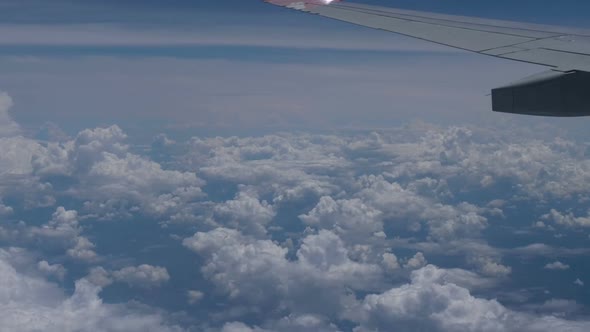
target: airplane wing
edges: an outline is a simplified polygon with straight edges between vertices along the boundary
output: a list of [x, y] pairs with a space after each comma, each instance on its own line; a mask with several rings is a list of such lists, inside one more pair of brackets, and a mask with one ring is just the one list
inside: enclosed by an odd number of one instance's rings
[[354, 24], [387, 31], [485, 55], [551, 67], [549, 71], [497, 89], [492, 90], [492, 102], [494, 111], [534, 115], [557, 116], [579, 116], [590, 115], [590, 31], [524, 23], [511, 22], [397, 9], [331, 0], [264, 0], [273, 4]]

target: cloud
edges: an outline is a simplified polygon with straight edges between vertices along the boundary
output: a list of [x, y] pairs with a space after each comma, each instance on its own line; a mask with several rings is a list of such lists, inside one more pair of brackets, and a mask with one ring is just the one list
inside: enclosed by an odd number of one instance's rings
[[0, 292], [0, 326], [7, 330], [23, 332], [28, 331], [128, 331], [155, 331], [161, 332], [182, 331], [179, 327], [166, 324], [163, 316], [156, 312], [152, 313], [136, 311], [123, 305], [105, 304], [98, 295], [101, 289], [83, 278], [76, 282], [74, 293], [70, 296], [65, 295], [56, 285], [41, 278], [20, 273], [8, 262], [2, 257], [7, 253], [0, 248], [0, 282], [3, 286]]
[[476, 236], [487, 227], [487, 218], [480, 215], [483, 210], [469, 203], [461, 203], [455, 206], [444, 204], [419, 194], [408, 188], [404, 188], [400, 183], [387, 181], [382, 175], [377, 176], [371, 175], [362, 177], [357, 181], [362, 188], [354, 195], [361, 198], [365, 204], [373, 207], [383, 214], [383, 218], [394, 219], [409, 229], [416, 231], [426, 225], [429, 230], [429, 235], [438, 240], [450, 240], [458, 237], [471, 236]]
[[[199, 232], [182, 242], [185, 246], [199, 254], [206, 261], [201, 269], [205, 277], [213, 282], [218, 290], [227, 295], [231, 302], [247, 304], [249, 311], [257, 312], [274, 311], [277, 307], [297, 311], [335, 314], [341, 306], [352, 300], [346, 289], [373, 289], [377, 286], [382, 271], [377, 265], [357, 263], [349, 259], [347, 250], [338, 236], [332, 232], [323, 230], [316, 234], [305, 237], [296, 253], [297, 260], [293, 261], [287, 259], [288, 250], [269, 240], [258, 240], [241, 234], [235, 230], [218, 228], [207, 233]], [[265, 288], [265, 292], [258, 291]]]
[[20, 127], [17, 123], [13, 121], [8, 112], [13, 105], [13, 100], [8, 94], [4, 92], [0, 92], [0, 138], [5, 137], [11, 137], [16, 135], [20, 133]]
[[113, 272], [111, 273], [115, 281], [127, 283], [129, 285], [133, 287], [139, 287], [148, 288], [160, 286], [160, 285], [169, 281], [170, 277], [165, 267], [152, 266], [147, 264], [143, 264], [138, 266], [129, 266]]
[[97, 259], [97, 255], [93, 249], [95, 248], [95, 245], [86, 238], [80, 236], [75, 238], [75, 246], [67, 250], [66, 253], [71, 257], [78, 260], [85, 261], [93, 261]]
[[507, 314], [506, 309], [497, 302], [474, 298], [467, 290], [451, 283], [444, 283], [432, 282], [431, 275], [436, 275], [437, 268], [430, 265], [413, 273], [411, 283], [378, 295], [369, 295], [364, 299], [362, 304], [353, 315], [353, 319], [359, 321], [362, 328], [358, 331], [385, 330], [389, 326], [396, 326], [405, 330], [456, 331], [476, 330], [480, 331], [495, 330], [505, 330], [508, 326], [504, 326]]
[[575, 256], [586, 255], [590, 252], [590, 248], [586, 248], [582, 247], [578, 248], [554, 247], [541, 243], [534, 243], [528, 245], [507, 250], [505, 251], [508, 253], [520, 255], [526, 257], [552, 257]]
[[91, 268], [88, 274], [85, 278], [87, 280], [91, 283], [101, 288], [108, 286], [114, 282], [109, 271], [100, 266], [95, 267]]
[[47, 261], [43, 260], [44, 261], [39, 261], [37, 265], [38, 270], [43, 274], [47, 276], [53, 276], [59, 280], [63, 280], [67, 271], [66, 270], [63, 265], [59, 264], [49, 264]]
[[200, 292], [202, 291], [193, 290], [189, 290], [188, 292], [187, 290], [187, 300], [189, 304], [193, 305], [199, 303], [204, 297], [204, 293]]
[[422, 267], [425, 266], [427, 262], [423, 254], [424, 253], [418, 252], [412, 258], [408, 260], [404, 267], [406, 268], [413, 269], [417, 269]]
[[[151, 47], [190, 47], [237, 46], [306, 49], [337, 50], [420, 52], [455, 53], [456, 51], [392, 35], [385, 36], [392, 42], [383, 43], [383, 36], [377, 38], [374, 33], [347, 29], [324, 30], [319, 34], [317, 30], [303, 26], [292, 28], [281, 25], [276, 25], [269, 22], [265, 27], [269, 33], [261, 36], [251, 26], [238, 26], [231, 24], [221, 27], [217, 26], [213, 29], [194, 27], [178, 29], [172, 28], [155, 28], [143, 29], [127, 25], [113, 24], [85, 24], [64, 26], [57, 24], [46, 25], [32, 24], [23, 25], [5, 24], [0, 28], [0, 44], [17, 45], [56, 46], [59, 47], [75, 46], [114, 47], [118, 46]], [[358, 41], [350, 44], [351, 38]], [[206, 34], [198, 32], [207, 29]]]
[[200, 188], [204, 183], [193, 173], [162, 169], [161, 165], [138, 155], [129, 152], [129, 147], [125, 142], [127, 136], [117, 125], [105, 128], [87, 129], [82, 131], [72, 140], [60, 144], [52, 143], [33, 154], [31, 159], [32, 174], [51, 181], [55, 177], [70, 179], [71, 187], [67, 188], [68, 194], [73, 195], [78, 199], [85, 199], [84, 212], [100, 219], [112, 219], [116, 217], [129, 217], [134, 209], [148, 215], [168, 216], [178, 213], [179, 206], [191, 201], [198, 200], [204, 196]]
[[[84, 214], [90, 214], [100, 219], [129, 216], [137, 206], [141, 206], [142, 213], [159, 216], [171, 216], [178, 213], [178, 206], [204, 197], [200, 187], [205, 183], [193, 173], [162, 169], [160, 164], [130, 152], [126, 141], [127, 135], [117, 126], [82, 130], [72, 139], [56, 142], [48, 142], [42, 143], [33, 139], [17, 135], [19, 131], [13, 130], [18, 127], [6, 112], [13, 102], [7, 94], [1, 94], [0, 99], [0, 134], [0, 147], [3, 152], [0, 156], [0, 176], [4, 185], [0, 185], [0, 199], [13, 198], [23, 201], [28, 205], [49, 206], [55, 204], [55, 195], [60, 194], [86, 200], [84, 208], [79, 210]], [[10, 214], [14, 207], [1, 204], [1, 214]], [[89, 249], [88, 244], [80, 242], [80, 250]], [[62, 193], [57, 193], [54, 186], [61, 188]], [[87, 256], [88, 252], [72, 253]]]
[[253, 331], [263, 332], [264, 330], [257, 328], [253, 329], [249, 327], [245, 324], [240, 322], [233, 322], [224, 324], [222, 329], [221, 332], [255, 332]]
[[485, 275], [489, 276], [504, 277], [511, 273], [512, 269], [509, 267], [503, 265], [496, 262], [486, 260], [482, 267], [481, 268], [481, 272]]
[[232, 228], [241, 230], [244, 234], [252, 234], [260, 236], [266, 234], [266, 225], [272, 221], [276, 214], [274, 209], [267, 201], [260, 201], [256, 194], [248, 191], [242, 191], [237, 194], [235, 199], [214, 205], [213, 212], [215, 220]]
[[552, 208], [549, 213], [542, 216], [541, 217], [542, 222], [551, 222], [557, 225], [566, 227], [575, 228], [579, 228], [590, 227], [590, 215], [586, 217], [577, 217], [571, 212], [566, 213], [562, 213]]
[[14, 211], [15, 210], [11, 207], [6, 205], [0, 201], [0, 216], [4, 216], [12, 214]]
[[589, 326], [589, 322], [569, 322], [550, 316], [535, 317], [509, 310], [496, 301], [483, 299], [474, 297], [467, 289], [452, 283], [439, 279], [439, 268], [429, 265], [412, 273], [411, 283], [392, 289], [384, 293], [368, 295], [359, 306], [351, 310], [349, 314], [350, 318], [360, 323], [360, 327], [354, 330], [361, 331], [387, 330], [392, 326], [405, 330], [456, 331], [550, 331], [556, 328], [561, 330], [582, 331]]
[[[581, 259], [589, 250], [575, 241], [566, 247], [554, 247], [544, 233], [529, 226], [535, 222], [576, 227], [575, 236], [586, 233], [566, 207], [586, 202], [586, 149], [564, 139], [491, 131], [478, 127], [439, 127], [422, 124], [369, 133], [364, 131], [326, 135], [301, 133], [231, 137], [202, 137], [183, 140], [174, 135], [174, 143], [162, 135], [153, 145], [136, 145], [119, 126], [85, 129], [72, 137], [43, 142], [19, 135], [0, 139], [6, 155], [0, 156], [0, 192], [5, 220], [0, 227], [0, 238], [5, 245], [28, 248], [8, 251], [0, 258], [13, 268], [18, 278], [29, 278], [57, 292], [46, 298], [54, 309], [79, 300], [118, 319], [148, 316], [152, 327], [166, 329], [168, 313], [149, 308], [136, 301], [165, 283], [171, 300], [198, 310], [169, 314], [186, 327], [205, 316], [207, 323], [195, 322], [197, 330], [291, 331], [386, 330], [392, 326], [404, 330], [521, 330], [526, 331], [585, 330], [588, 326], [571, 301], [561, 290], [547, 286], [555, 302], [535, 288], [521, 303], [501, 295], [530, 284], [512, 284], [509, 277], [525, 281], [522, 262], [532, 258], [548, 263], [546, 269], [563, 267], [557, 259]], [[131, 303], [108, 304], [99, 297], [100, 290], [114, 283], [126, 283], [133, 287], [111, 287], [125, 290], [116, 296]], [[108, 331], [106, 315], [87, 320], [91, 327]], [[570, 222], [538, 216], [551, 208]], [[531, 220], [514, 219], [528, 205], [537, 207], [528, 214]], [[184, 264], [188, 274], [178, 278], [169, 274]], [[125, 250], [109, 241], [129, 237]], [[161, 301], [163, 309], [180, 310], [168, 301]], [[48, 280], [75, 291], [73, 297]], [[179, 261], [160, 260], [161, 255], [175, 255]], [[181, 240], [184, 248], [167, 242]], [[127, 267], [129, 261], [146, 264]]]
[[566, 270], [570, 268], [570, 266], [559, 261], [554, 261], [556, 262], [549, 263], [544, 266], [545, 269], [554, 270]]
[[386, 271], [391, 272], [397, 270], [400, 266], [400, 265], [396, 256], [392, 253], [385, 253], [381, 256], [383, 257], [382, 264], [384, 267]]
[[526, 305], [527, 309], [530, 309], [538, 313], [546, 313], [551, 314], [557, 316], [561, 316], [575, 314], [579, 312], [583, 308], [580, 304], [573, 300], [557, 299], [550, 299], [538, 305]]
[[[249, 186], [260, 195], [272, 195], [274, 203], [287, 203], [330, 194], [338, 187], [328, 182], [329, 178], [318, 174], [314, 174], [314, 170], [325, 169], [335, 170], [346, 166], [341, 157], [333, 156], [326, 157], [326, 148], [312, 142], [306, 137], [298, 137], [287, 134], [285, 136], [271, 135], [258, 138], [254, 137], [242, 138], [225, 138], [219, 137], [212, 139], [193, 138], [190, 142], [189, 151], [185, 157], [186, 163], [192, 167], [200, 170], [201, 176], [211, 182], [223, 181]], [[339, 147], [328, 147], [328, 150], [335, 149]]]
[[351, 238], [355, 238], [357, 242], [361, 242], [375, 234], [383, 231], [382, 214], [379, 210], [366, 205], [360, 199], [344, 200], [335, 200], [328, 196], [320, 197], [319, 203], [308, 213], [298, 217], [308, 225], [324, 229], [329, 229], [345, 237]]
[[94, 250], [95, 245], [85, 237], [79, 234], [83, 231], [79, 225], [77, 210], [67, 210], [63, 207], [58, 207], [52, 216], [52, 218], [47, 224], [40, 228], [33, 227], [29, 229], [33, 236], [43, 238], [48, 241], [60, 242], [64, 244], [70, 243], [70, 247], [66, 252], [69, 257], [83, 261], [93, 261], [98, 257]]
[[52, 215], [51, 220], [39, 226], [28, 226], [26, 223], [22, 222], [5, 226], [0, 226], [0, 236], [5, 241], [14, 245], [35, 245], [49, 253], [61, 252], [66, 254], [69, 258], [80, 261], [90, 263], [97, 260], [98, 256], [94, 250], [95, 246], [89, 239], [81, 235], [83, 230], [79, 223], [79, 219], [78, 212], [74, 210], [66, 210], [63, 206], [59, 206]]
[[291, 332], [306, 331], [329, 332], [336, 332], [341, 331], [335, 325], [328, 322], [323, 317], [312, 315], [298, 315], [300, 316], [291, 315], [276, 321], [270, 322], [264, 325], [264, 328], [257, 327], [252, 327], [240, 322], [236, 322], [226, 323], [220, 332], [259, 332], [272, 331]]

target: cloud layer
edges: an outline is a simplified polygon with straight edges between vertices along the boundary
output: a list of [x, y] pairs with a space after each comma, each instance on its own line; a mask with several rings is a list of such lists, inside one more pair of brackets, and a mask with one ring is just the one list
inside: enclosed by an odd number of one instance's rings
[[377, 331], [396, 326], [404, 330], [461, 331], [584, 331], [589, 328], [583, 282], [589, 277], [580, 264], [586, 259], [588, 234], [584, 222], [590, 173], [587, 143], [547, 131], [543, 133], [493, 131], [481, 126], [444, 127], [422, 124], [372, 132], [324, 134], [287, 133], [248, 137], [194, 137], [187, 139], [158, 135], [151, 144], [135, 145], [119, 126], [85, 129], [72, 136], [42, 141], [31, 138], [9, 117], [10, 97], [1, 95], [0, 146], [8, 153], [0, 155], [0, 276], [3, 286], [0, 292], [1, 326], [16, 331], [52, 330], [69, 331]]

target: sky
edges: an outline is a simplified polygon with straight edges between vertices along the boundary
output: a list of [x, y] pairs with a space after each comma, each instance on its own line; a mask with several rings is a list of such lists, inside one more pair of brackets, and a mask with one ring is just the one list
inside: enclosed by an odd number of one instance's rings
[[[182, 126], [208, 131], [211, 126], [240, 128], [247, 133], [257, 133], [261, 127], [292, 129], [367, 127], [432, 118], [435, 122], [479, 121], [484, 117], [496, 122], [499, 117], [489, 113], [489, 92], [493, 88], [541, 71], [542, 67], [518, 64], [464, 53], [402, 37], [292, 12], [257, 1], [51, 1], [2, 1], [0, 47], [3, 55], [1, 85], [16, 101], [13, 109], [14, 117], [24, 126], [38, 127], [59, 118], [59, 124], [71, 134], [88, 126], [118, 124], [130, 130], [150, 128], [154, 135], [163, 124], [169, 127]], [[575, 1], [547, 2], [541, 7], [537, 1], [400, 1], [395, 4], [404, 8], [437, 10], [442, 12], [578, 26], [584, 26], [583, 13], [588, 6]], [[357, 112], [366, 105], [372, 105], [369, 113]]]
[[[489, 90], [547, 69], [542, 67], [479, 56], [391, 34], [306, 15], [253, 0], [171, 0], [74, 1], [0, 0], [0, 317], [0, 331], [204, 331], [208, 332], [329, 331], [584, 331], [590, 330], [590, 245], [590, 141], [587, 118], [561, 119], [492, 113]], [[589, 4], [572, 1], [362, 0], [367, 4], [586, 28]]]

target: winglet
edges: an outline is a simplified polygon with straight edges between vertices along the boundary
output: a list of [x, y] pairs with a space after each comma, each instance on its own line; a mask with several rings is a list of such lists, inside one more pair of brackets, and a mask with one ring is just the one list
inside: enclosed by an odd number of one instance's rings
[[319, 6], [329, 5], [332, 3], [338, 2], [341, 0], [266, 0], [264, 1], [276, 5], [290, 8], [298, 10], [304, 10]]

